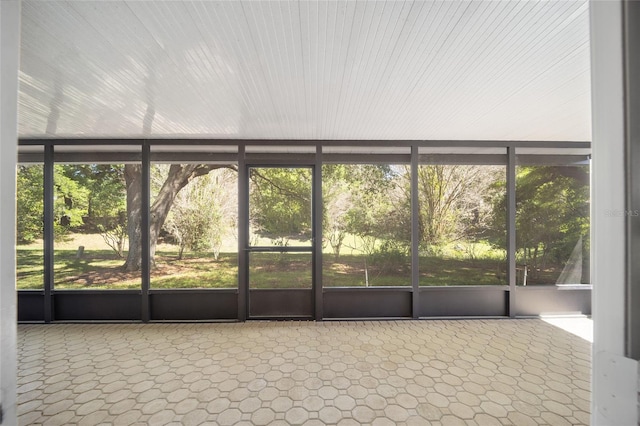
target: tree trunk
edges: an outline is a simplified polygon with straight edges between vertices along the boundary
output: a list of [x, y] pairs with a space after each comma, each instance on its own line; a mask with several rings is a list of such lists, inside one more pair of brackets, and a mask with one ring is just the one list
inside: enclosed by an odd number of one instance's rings
[[[192, 180], [197, 177], [205, 175], [215, 169], [229, 166], [188, 164], [181, 165], [172, 163], [167, 177], [155, 199], [150, 207], [150, 266], [155, 266], [154, 260], [158, 236], [178, 192]], [[125, 165], [125, 179], [127, 191], [127, 209], [128, 223], [127, 230], [129, 238], [129, 252], [124, 267], [128, 271], [136, 271], [141, 269], [141, 217], [142, 195], [141, 188], [142, 178], [140, 165]]]
[[118, 229], [119, 234], [117, 248], [118, 246], [118, 256], [121, 258], [125, 257], [124, 256], [124, 252], [126, 239], [124, 235], [122, 234], [122, 230], [123, 229], [119, 228]]
[[135, 271], [140, 270], [141, 266], [141, 209], [142, 195], [141, 186], [142, 180], [141, 169], [141, 165], [125, 164], [124, 171], [127, 199], [127, 232], [129, 239], [129, 249], [127, 258], [124, 265], [125, 271]]

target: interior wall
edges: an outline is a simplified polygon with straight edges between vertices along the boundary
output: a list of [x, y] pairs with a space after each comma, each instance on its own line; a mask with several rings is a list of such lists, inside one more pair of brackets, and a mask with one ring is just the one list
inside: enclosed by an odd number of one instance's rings
[[4, 200], [0, 204], [0, 267], [0, 403], [2, 404], [3, 418], [2, 424], [16, 425], [16, 309], [15, 266], [15, 181], [17, 138], [17, 98], [20, 19], [20, 0], [1, 0], [0, 6], [0, 199]]
[[594, 338], [592, 362], [592, 425], [638, 424], [637, 394], [631, 390], [637, 387], [637, 363], [625, 357], [625, 292], [626, 288], [625, 169], [625, 134], [623, 30], [623, 1], [590, 1], [591, 25], [592, 118], [593, 126], [592, 154], [592, 252], [593, 280], [592, 303], [594, 326]]

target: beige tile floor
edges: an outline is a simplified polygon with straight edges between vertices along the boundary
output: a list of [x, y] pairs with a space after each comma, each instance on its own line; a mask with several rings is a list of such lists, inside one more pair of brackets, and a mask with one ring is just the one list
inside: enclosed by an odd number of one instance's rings
[[590, 343], [541, 320], [468, 320], [460, 321], [282, 322], [253, 322], [226, 324], [19, 325], [19, 424], [73, 425], [122, 424], [317, 425], [518, 425], [552, 425], [589, 424], [590, 375]]

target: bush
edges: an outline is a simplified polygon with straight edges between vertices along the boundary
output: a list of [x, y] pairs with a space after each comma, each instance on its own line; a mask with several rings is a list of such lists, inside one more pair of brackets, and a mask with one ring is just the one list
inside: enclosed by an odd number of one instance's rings
[[376, 270], [381, 273], [397, 273], [403, 271], [410, 263], [410, 251], [408, 246], [397, 241], [392, 241], [386, 240], [379, 247], [375, 249], [371, 256], [372, 265], [375, 265]]

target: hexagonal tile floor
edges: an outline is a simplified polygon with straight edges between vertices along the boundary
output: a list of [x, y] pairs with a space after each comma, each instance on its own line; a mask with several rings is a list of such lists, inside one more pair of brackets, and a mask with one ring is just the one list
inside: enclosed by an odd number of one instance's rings
[[19, 325], [19, 424], [70, 425], [124, 424], [313, 425], [519, 425], [552, 425], [589, 424], [590, 343], [540, 320], [463, 320], [453, 321], [255, 322], [224, 324], [133, 324], [99, 325], [91, 324]]

